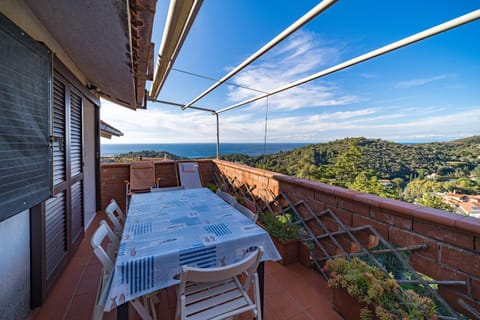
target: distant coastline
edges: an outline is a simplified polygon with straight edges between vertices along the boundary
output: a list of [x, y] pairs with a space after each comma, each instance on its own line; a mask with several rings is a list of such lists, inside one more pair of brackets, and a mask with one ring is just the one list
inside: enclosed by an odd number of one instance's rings
[[[188, 143], [170, 144], [101, 144], [101, 156], [107, 156], [116, 155], [124, 153], [147, 150], [160, 151], [165, 151], [181, 157], [192, 158], [205, 158], [214, 157], [216, 154], [216, 143]], [[243, 154], [251, 156], [258, 156], [264, 154], [273, 154], [282, 151], [288, 151], [311, 144], [309, 143], [267, 143], [266, 148], [263, 143], [220, 143], [220, 155], [233, 154]]]

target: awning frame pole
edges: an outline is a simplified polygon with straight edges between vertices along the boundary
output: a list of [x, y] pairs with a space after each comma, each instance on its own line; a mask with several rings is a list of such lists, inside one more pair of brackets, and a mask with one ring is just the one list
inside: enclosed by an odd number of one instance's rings
[[218, 81], [198, 96], [181, 108], [184, 110], [188, 108], [193, 104], [214, 90], [235, 75], [275, 46], [314, 18], [339, 0], [324, 0], [309, 11], [266, 44], [256, 52]]
[[216, 159], [219, 160], [220, 156], [220, 145], [219, 128], [219, 114], [217, 113], [215, 113], [216, 119], [216, 133], [217, 137], [216, 148]]
[[281, 87], [263, 95], [257, 96], [221, 109], [215, 112], [220, 113], [225, 112], [264, 98], [287, 90], [333, 73], [376, 57], [398, 49], [449, 30], [478, 19], [480, 18], [480, 9], [478, 9], [469, 13], [443, 23], [415, 34], [392, 43], [334, 66]]

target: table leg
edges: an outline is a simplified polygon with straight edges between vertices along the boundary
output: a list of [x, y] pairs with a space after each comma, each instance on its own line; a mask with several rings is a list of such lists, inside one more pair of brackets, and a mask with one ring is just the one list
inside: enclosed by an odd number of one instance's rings
[[259, 286], [260, 294], [261, 306], [262, 318], [263, 320], [264, 310], [264, 272], [265, 264], [262, 260], [259, 265], [257, 269], [258, 276], [259, 280]]
[[117, 307], [117, 320], [128, 320], [129, 316], [129, 303], [127, 302]]

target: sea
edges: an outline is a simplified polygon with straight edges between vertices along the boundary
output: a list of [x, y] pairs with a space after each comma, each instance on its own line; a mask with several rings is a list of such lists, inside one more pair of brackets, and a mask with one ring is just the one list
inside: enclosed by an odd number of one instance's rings
[[[181, 144], [101, 144], [101, 156], [112, 156], [124, 153], [147, 150], [160, 151], [165, 151], [178, 156], [189, 158], [205, 158], [214, 157], [216, 154], [216, 143], [185, 143]], [[307, 145], [309, 143], [267, 143], [266, 147], [263, 143], [220, 143], [220, 155], [235, 154], [243, 154], [251, 156], [258, 156], [264, 154], [270, 154], [277, 153], [281, 151], [287, 151]]]

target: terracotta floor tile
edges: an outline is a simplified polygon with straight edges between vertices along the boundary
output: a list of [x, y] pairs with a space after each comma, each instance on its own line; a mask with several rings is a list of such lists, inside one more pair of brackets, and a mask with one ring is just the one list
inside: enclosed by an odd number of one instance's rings
[[[306, 268], [298, 263], [286, 266], [273, 262], [265, 262], [265, 293], [264, 320], [288, 320], [325, 319], [340, 320], [339, 316], [334, 312], [331, 306], [331, 293], [320, 273]], [[45, 304], [30, 315], [32, 320], [49, 320], [56, 319], [85, 320], [90, 319], [96, 294], [101, 268], [101, 264], [91, 251], [90, 240], [92, 231], [85, 232], [85, 238], [80, 245], [74, 257], [59, 281], [52, 290]], [[157, 293], [160, 301], [157, 307], [158, 319], [165, 320], [174, 319], [177, 296], [175, 286]], [[104, 314], [104, 320], [116, 320], [116, 310]], [[101, 218], [105, 219], [104, 215], [97, 215], [90, 229], [96, 229]], [[134, 320], [139, 319], [134, 310], [130, 307], [130, 318]], [[251, 320], [251, 316], [247, 314], [241, 316], [238, 320]]]
[[79, 319], [78, 317], [81, 315], [87, 317], [91, 317], [96, 296], [95, 295], [96, 291], [92, 294], [90, 293], [75, 295], [73, 299], [71, 304], [67, 310], [66, 319]]
[[[303, 310], [302, 312], [289, 318], [289, 320], [311, 320], [311, 319], [308, 315], [307, 316]], [[320, 318], [318, 319], [322, 319], [324, 318]]]

